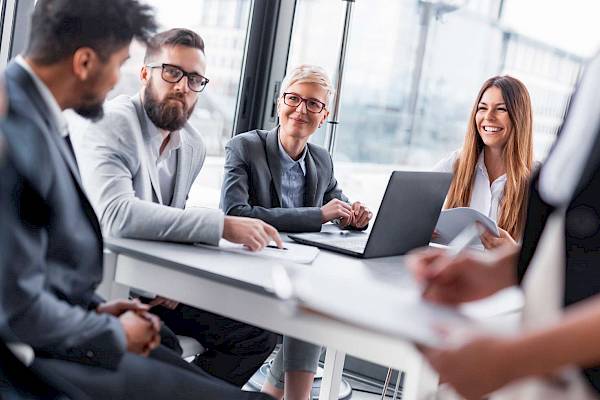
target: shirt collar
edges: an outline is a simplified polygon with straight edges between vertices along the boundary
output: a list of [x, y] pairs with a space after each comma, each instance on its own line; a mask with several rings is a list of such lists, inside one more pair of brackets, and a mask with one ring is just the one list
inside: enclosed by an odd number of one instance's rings
[[31, 77], [43, 100], [50, 112], [52, 121], [60, 131], [60, 135], [64, 137], [68, 135], [67, 121], [63, 114], [61, 109], [55, 98], [44, 82], [38, 77], [27, 62], [21, 55], [16, 55], [15, 62], [28, 72]]
[[488, 176], [487, 171], [484, 160], [484, 151], [482, 150], [479, 155], [478, 160], [476, 166], [485, 176]]
[[[489, 180], [489, 176], [485, 165], [484, 156], [484, 152], [483, 149], [480, 153], [476, 166], [477, 169], [485, 176], [487, 180]], [[503, 174], [494, 181], [494, 183], [504, 181], [508, 178], [506, 178], [506, 174]]]
[[286, 171], [291, 169], [296, 165], [300, 165], [303, 174], [306, 175], [306, 171], [305, 158], [307, 151], [307, 147], [306, 145], [299, 159], [294, 161], [285, 150], [279, 139], [279, 133], [278, 135], [278, 143], [280, 158], [282, 165], [282, 169]]

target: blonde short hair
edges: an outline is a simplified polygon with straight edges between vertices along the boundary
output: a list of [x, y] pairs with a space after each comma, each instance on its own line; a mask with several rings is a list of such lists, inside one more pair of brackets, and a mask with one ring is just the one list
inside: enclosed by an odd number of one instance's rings
[[325, 70], [321, 67], [314, 65], [303, 64], [292, 69], [283, 79], [280, 91], [280, 98], [284, 94], [289, 87], [297, 83], [313, 83], [319, 85], [327, 91], [327, 97], [326, 101], [328, 105], [332, 96], [335, 91], [331, 81]]

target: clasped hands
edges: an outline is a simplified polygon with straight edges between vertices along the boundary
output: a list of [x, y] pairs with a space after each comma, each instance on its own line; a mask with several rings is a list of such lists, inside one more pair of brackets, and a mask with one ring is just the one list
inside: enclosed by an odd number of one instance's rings
[[160, 332], [161, 322], [159, 318], [149, 312], [151, 305], [142, 303], [137, 299], [131, 300], [119, 300], [111, 301], [101, 304], [96, 308], [96, 312], [109, 314], [118, 318], [123, 328], [126, 338], [128, 351], [137, 354], [145, 356], [160, 345]]
[[344, 228], [351, 227], [359, 229], [365, 228], [368, 224], [373, 215], [371, 211], [366, 206], [359, 202], [355, 202], [351, 205], [338, 199], [333, 199], [323, 206], [321, 208], [322, 222], [325, 223], [336, 219], [340, 221], [340, 227]]

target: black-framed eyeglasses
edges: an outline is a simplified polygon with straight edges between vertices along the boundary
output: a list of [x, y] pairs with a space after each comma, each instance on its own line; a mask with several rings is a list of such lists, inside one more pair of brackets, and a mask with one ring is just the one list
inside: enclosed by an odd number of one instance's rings
[[303, 102], [305, 103], [307, 111], [313, 113], [320, 113], [326, 106], [326, 104], [316, 99], [312, 98], [305, 98], [295, 93], [289, 92], [283, 94], [283, 100], [285, 104], [291, 107], [297, 107]]
[[183, 77], [187, 77], [187, 82], [189, 89], [195, 92], [202, 92], [210, 80], [199, 74], [191, 72], [187, 72], [175, 65], [163, 63], [151, 63], [146, 65], [147, 68], [162, 68], [161, 75], [163, 80], [169, 83], [178, 83]]

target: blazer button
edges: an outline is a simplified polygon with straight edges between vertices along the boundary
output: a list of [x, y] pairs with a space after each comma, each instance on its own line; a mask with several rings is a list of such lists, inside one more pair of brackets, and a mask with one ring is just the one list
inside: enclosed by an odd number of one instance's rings
[[570, 236], [581, 239], [588, 238], [597, 234], [600, 229], [600, 219], [594, 208], [585, 205], [581, 205], [568, 211], [565, 223], [567, 232]]
[[95, 355], [95, 353], [93, 351], [89, 350], [86, 353], [86, 357], [90, 358], [90, 359], [94, 357]]

